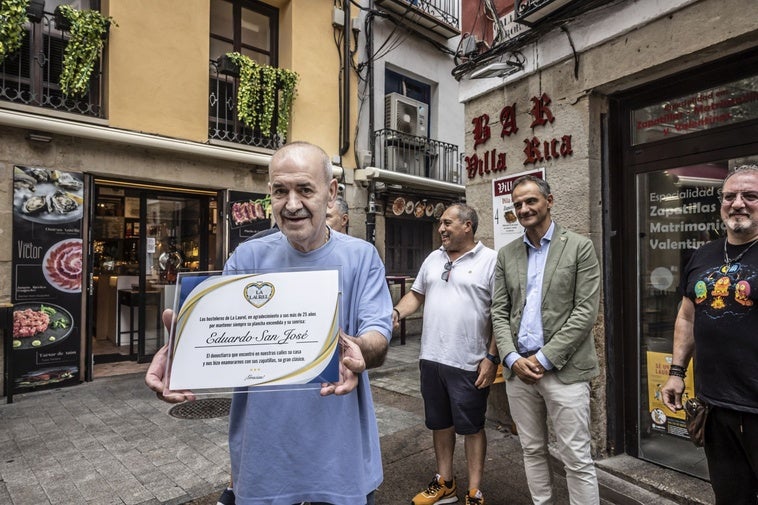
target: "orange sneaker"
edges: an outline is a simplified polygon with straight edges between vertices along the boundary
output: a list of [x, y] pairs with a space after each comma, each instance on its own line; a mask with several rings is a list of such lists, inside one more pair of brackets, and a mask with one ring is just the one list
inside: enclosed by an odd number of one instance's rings
[[439, 505], [457, 502], [458, 500], [455, 480], [454, 478], [449, 488], [439, 474], [436, 474], [434, 478], [425, 490], [415, 496], [412, 501], [412, 505]]
[[484, 505], [485, 501], [483, 496], [480, 490], [476, 489], [472, 489], [467, 492], [465, 499], [465, 505]]

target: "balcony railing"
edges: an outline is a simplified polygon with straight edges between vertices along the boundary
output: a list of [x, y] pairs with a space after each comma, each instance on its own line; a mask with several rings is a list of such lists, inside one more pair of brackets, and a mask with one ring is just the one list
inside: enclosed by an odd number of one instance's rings
[[[238, 118], [237, 105], [237, 94], [239, 79], [234, 73], [219, 67], [219, 63], [215, 60], [210, 60], [209, 123], [209, 139], [219, 140], [268, 149], [279, 149], [286, 141], [276, 133], [276, 126], [278, 118], [278, 108], [279, 100], [274, 99], [275, 107], [271, 129], [265, 132], [248, 127]], [[281, 87], [277, 81], [275, 96], [279, 94]], [[262, 95], [255, 102], [262, 105]]]
[[425, 137], [413, 136], [393, 130], [384, 129], [374, 132], [374, 150], [375, 156], [374, 165], [379, 168], [440, 181], [458, 184], [463, 182], [458, 152], [458, 146]]
[[377, 5], [393, 14], [410, 22], [423, 31], [429, 31], [448, 39], [460, 34], [459, 23], [460, 11], [460, 0], [375, 0]]
[[83, 97], [77, 98], [65, 97], [60, 90], [59, 81], [63, 66], [63, 56], [68, 40], [68, 33], [59, 29], [52, 21], [53, 13], [45, 13], [39, 21], [28, 23], [21, 47], [16, 53], [7, 56], [0, 66], [0, 101], [40, 107], [98, 118], [104, 117], [102, 104], [103, 88], [101, 57], [97, 63], [90, 79], [89, 90]]

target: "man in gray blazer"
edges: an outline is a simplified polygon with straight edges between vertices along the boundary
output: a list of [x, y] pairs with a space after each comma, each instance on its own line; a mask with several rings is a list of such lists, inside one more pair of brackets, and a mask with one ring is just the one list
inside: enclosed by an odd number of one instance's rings
[[597, 477], [591, 454], [590, 413], [590, 381], [599, 371], [592, 330], [598, 311], [600, 284], [600, 268], [591, 240], [563, 228], [552, 220], [550, 210], [554, 202], [548, 182], [532, 176], [524, 176], [513, 182], [512, 199], [519, 222], [525, 229], [524, 235], [499, 250], [495, 274], [495, 291], [491, 310], [494, 333], [500, 355], [503, 359], [507, 393], [511, 414], [516, 424], [523, 452], [526, 473], [533, 504], [554, 504], [547, 440], [547, 418], [551, 419], [560, 457], [565, 467], [571, 505], [599, 505]]

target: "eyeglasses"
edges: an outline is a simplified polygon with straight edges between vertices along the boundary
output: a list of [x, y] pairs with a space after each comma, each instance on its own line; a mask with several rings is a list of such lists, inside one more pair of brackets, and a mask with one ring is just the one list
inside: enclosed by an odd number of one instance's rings
[[441, 279], [446, 282], [448, 282], [452, 266], [452, 262], [448, 261], [444, 266], [444, 270], [441, 275]]
[[739, 195], [742, 199], [745, 204], [753, 204], [758, 203], [758, 192], [754, 191], [749, 191], [745, 192], [725, 193], [720, 193], [719, 197], [723, 205], [730, 205], [735, 202], [735, 201]]

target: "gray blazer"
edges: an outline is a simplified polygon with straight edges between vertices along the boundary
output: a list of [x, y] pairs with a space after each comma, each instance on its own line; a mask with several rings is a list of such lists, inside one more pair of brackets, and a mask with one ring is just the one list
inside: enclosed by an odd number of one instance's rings
[[[554, 367], [558, 379], [564, 383], [587, 381], [600, 374], [592, 330], [598, 314], [600, 287], [600, 267], [592, 242], [587, 238], [565, 229], [556, 223], [546, 262], [543, 282], [541, 310], [544, 336], [544, 345], [541, 350]], [[495, 274], [495, 290], [491, 309], [494, 333], [500, 355], [503, 359], [511, 352], [518, 352], [517, 339], [526, 298], [527, 266], [527, 247], [520, 236], [499, 250]], [[504, 375], [507, 380], [513, 372], [504, 366]]]

